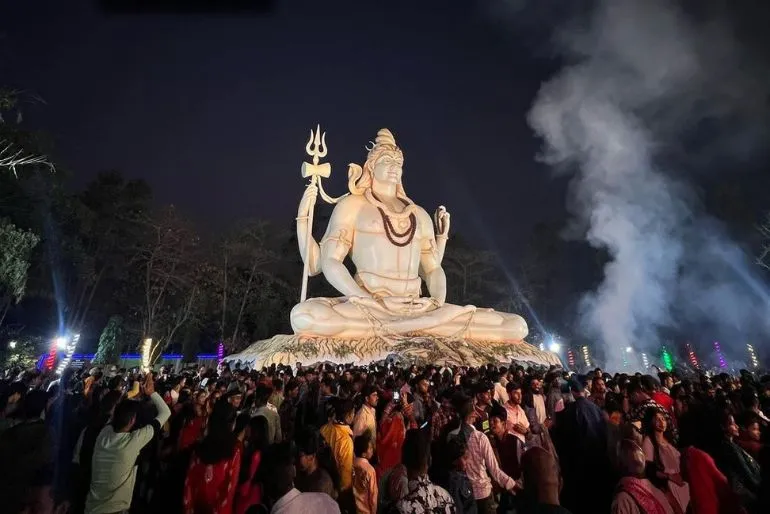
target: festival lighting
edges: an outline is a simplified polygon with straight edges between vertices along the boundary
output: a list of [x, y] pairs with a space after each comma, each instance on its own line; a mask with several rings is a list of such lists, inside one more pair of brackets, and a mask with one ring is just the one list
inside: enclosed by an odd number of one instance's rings
[[542, 343], [539, 343], [539, 347], [540, 351], [545, 351], [545, 347], [544, 343], [540, 342]]
[[647, 354], [643, 352], [642, 354], [641, 352], [642, 363], [644, 368], [647, 369], [649, 368], [649, 360]]
[[686, 347], [688, 354], [688, 358], [691, 364], [694, 368], [699, 368], [699, 363], [693, 349], [692, 348], [690, 344], [691, 343], [686, 343]]
[[719, 364], [720, 368], [726, 368], [727, 364], [721, 351], [720, 343], [715, 341], [713, 344], [715, 350], [719, 361]]
[[43, 371], [50, 371], [53, 367], [55, 362], [57, 351], [57, 343], [54, 341], [52, 345], [48, 354], [43, 362]]
[[570, 368], [574, 368], [575, 367], [575, 363], [576, 361], [574, 352], [570, 347], [567, 352], [568, 364]]
[[673, 367], [673, 359], [670, 353], [665, 346], [662, 349], [662, 359], [664, 367], [667, 371], [672, 371]]
[[222, 364], [224, 357], [224, 346], [223, 342], [219, 342], [217, 348], [217, 358], [218, 364]]
[[[61, 361], [56, 371], [57, 374], [61, 374], [71, 362], [72, 358], [80, 338], [79, 332], [70, 338], [67, 338], [66, 349], [65, 357]], [[57, 347], [58, 345], [58, 339], [61, 338], [57, 338]]]
[[142, 348], [142, 366], [145, 372], [150, 371], [150, 357], [152, 345], [152, 338], [145, 338]]
[[17, 345], [17, 341], [14, 340], [9, 342], [9, 348], [11, 349], [15, 349]]
[[54, 342], [56, 346], [59, 350], [63, 350], [66, 349], [68, 344], [69, 340], [66, 336], [59, 336], [54, 339]]
[[590, 360], [588, 346], [584, 344], [581, 348], [582, 353], [584, 362], [587, 367], [591, 367], [592, 365]]
[[625, 351], [627, 352], [625, 353], [631, 353], [633, 352], [633, 348], [631, 346], [627, 346], [629, 347], [626, 347]]
[[751, 361], [752, 367], [754, 368], [758, 368], [759, 366], [759, 361], [755, 351], [752, 345], [747, 343], [747, 347]]
[[561, 345], [555, 342], [551, 342], [549, 345], [549, 351], [556, 353], [560, 351], [561, 347]]

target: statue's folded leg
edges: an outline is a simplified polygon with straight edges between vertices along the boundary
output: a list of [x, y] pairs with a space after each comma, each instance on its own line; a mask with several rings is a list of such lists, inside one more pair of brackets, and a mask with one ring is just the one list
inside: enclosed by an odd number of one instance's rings
[[330, 298], [312, 298], [294, 306], [290, 315], [291, 326], [295, 334], [324, 336], [329, 337], [335, 336], [340, 337], [361, 337], [370, 334], [374, 334], [375, 321], [365, 316], [358, 307], [348, 301]]
[[491, 341], [521, 341], [528, 335], [528, 328], [525, 320], [521, 316], [496, 311], [489, 309], [478, 309], [471, 313], [460, 316], [426, 331], [431, 334], [442, 337], [455, 337], [469, 339]]

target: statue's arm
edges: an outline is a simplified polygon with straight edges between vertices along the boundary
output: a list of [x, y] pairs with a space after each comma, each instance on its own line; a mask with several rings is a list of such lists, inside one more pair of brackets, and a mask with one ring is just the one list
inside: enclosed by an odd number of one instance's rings
[[344, 296], [350, 296], [367, 297], [371, 296], [357, 284], [343, 263], [350, 250], [355, 231], [355, 223], [358, 210], [355, 197], [350, 197], [335, 206], [325, 234], [320, 245], [320, 267], [327, 281]]
[[443, 268], [441, 267], [439, 255], [433, 228], [433, 221], [423, 209], [418, 210], [418, 222], [420, 225], [421, 243], [420, 269], [421, 275], [426, 284], [431, 297], [443, 305], [446, 299], [446, 277]]
[[313, 238], [311, 232], [309, 241], [308, 242], [309, 218], [310, 213], [314, 206], [318, 190], [315, 185], [310, 185], [306, 188], [298, 208], [296, 232], [300, 254], [303, 262], [308, 262], [308, 272], [309, 276], [315, 276], [321, 272], [319, 254], [320, 256], [320, 249], [318, 244]]

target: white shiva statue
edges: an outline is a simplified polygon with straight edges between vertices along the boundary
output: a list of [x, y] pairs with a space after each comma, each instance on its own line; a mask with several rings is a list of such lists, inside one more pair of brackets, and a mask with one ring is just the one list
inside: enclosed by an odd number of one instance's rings
[[[335, 298], [311, 298], [297, 304], [291, 311], [291, 325], [295, 334], [345, 339], [420, 335], [455, 339], [493, 341], [521, 341], [528, 333], [527, 324], [521, 316], [473, 306], [454, 305], [446, 302], [447, 287], [445, 273], [441, 265], [450, 225], [450, 214], [440, 206], [433, 219], [406, 195], [402, 182], [404, 157], [389, 129], [380, 129], [362, 167], [351, 163], [348, 173], [350, 193], [337, 202], [320, 245], [307, 232], [318, 188], [313, 181], [306, 189], [298, 208], [297, 229], [300, 251], [310, 277], [322, 273], [325, 279], [343, 295]], [[347, 255], [351, 258], [357, 272], [352, 276], [343, 263]], [[423, 280], [429, 296], [421, 295]]]

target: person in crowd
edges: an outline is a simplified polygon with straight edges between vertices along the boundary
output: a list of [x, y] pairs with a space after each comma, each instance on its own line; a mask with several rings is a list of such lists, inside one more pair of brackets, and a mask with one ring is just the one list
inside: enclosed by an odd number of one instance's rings
[[430, 377], [422, 376], [415, 379], [413, 410], [414, 419], [418, 425], [430, 420], [437, 407], [437, 405], [431, 394], [431, 390]]
[[351, 400], [335, 398], [331, 406], [332, 411], [331, 420], [319, 430], [331, 450], [336, 466], [337, 472], [340, 478], [339, 489], [341, 494], [349, 494], [351, 489], [354, 456], [351, 424], [354, 417], [354, 406]]
[[290, 441], [294, 440], [295, 432], [295, 421], [296, 421], [300, 390], [300, 384], [299, 379], [291, 378], [284, 387], [285, 397], [278, 411], [283, 439], [285, 441]]
[[653, 485], [645, 476], [646, 460], [643, 449], [632, 440], [622, 440], [620, 447], [621, 476], [611, 508], [611, 514], [674, 514], [672, 509], [664, 493]]
[[244, 443], [236, 493], [233, 510], [235, 514], [245, 514], [250, 507], [262, 504], [262, 489], [257, 477], [263, 453], [268, 445], [269, 426], [265, 417], [261, 416], [249, 417], [249, 424]]
[[394, 395], [392, 400], [388, 402], [384, 408], [379, 425], [377, 445], [378, 467], [377, 465], [378, 475], [382, 476], [394, 467], [401, 463], [402, 449], [407, 430], [418, 426], [413, 413], [413, 399], [411, 393], [404, 393], [397, 397]]
[[501, 470], [491, 444], [488, 437], [474, 426], [478, 409], [471, 398], [465, 398], [461, 403], [458, 413], [466, 430], [462, 427], [455, 432], [450, 432], [450, 437], [467, 437], [467, 448], [465, 456], [465, 470], [471, 482], [479, 514], [494, 514], [496, 507], [495, 499], [492, 493], [492, 478], [502, 490], [513, 492], [516, 487], [515, 480]]
[[91, 484], [92, 468], [92, 459], [97, 437], [112, 418], [115, 408], [121, 399], [122, 394], [118, 391], [111, 391], [98, 402], [98, 412], [92, 416], [87, 425], [80, 433], [73, 455], [73, 463], [75, 467], [75, 486], [76, 490], [73, 494], [71, 500], [72, 509], [76, 512], [84, 511], [86, 498]]
[[519, 502], [520, 507], [519, 511], [531, 514], [571, 514], [568, 510], [561, 506], [559, 498], [561, 486], [559, 467], [552, 453], [539, 446], [535, 446], [527, 450], [521, 457], [521, 464], [522, 476], [525, 487], [521, 495]]
[[559, 459], [563, 480], [563, 487], [561, 495], [562, 505], [575, 514], [592, 514], [596, 512], [606, 512], [609, 508], [614, 477], [612, 476], [608, 453], [607, 423], [601, 409], [584, 396], [585, 383], [578, 377], [574, 377], [568, 384], [574, 400], [556, 415], [551, 431], [551, 437]]
[[355, 415], [352, 430], [355, 437], [363, 435], [365, 432], [369, 432], [374, 441], [376, 441], [376, 431], [377, 425], [376, 414], [376, 410], [379, 400], [379, 392], [375, 386], [367, 386], [362, 389], [363, 404]]
[[282, 439], [280, 417], [277, 410], [268, 400], [272, 392], [271, 386], [261, 383], [257, 385], [254, 395], [254, 403], [252, 413], [253, 416], [261, 416], [265, 417], [268, 423], [269, 430], [268, 435], [268, 444], [274, 444], [280, 442]]
[[666, 437], [667, 429], [665, 414], [652, 407], [646, 413], [643, 422], [643, 429], [644, 437], [642, 446], [648, 466], [648, 477], [655, 486], [665, 493], [675, 514], [685, 514], [689, 501], [689, 487], [682, 477], [680, 465], [681, 454]]
[[524, 409], [521, 405], [522, 395], [521, 385], [517, 382], [511, 380], [506, 387], [509, 400], [504, 407], [507, 413], [506, 419], [506, 429], [520, 440], [523, 445], [526, 441], [526, 438], [530, 431], [530, 422]]
[[759, 461], [763, 446], [761, 439], [762, 435], [761, 430], [762, 422], [760, 417], [751, 409], [742, 413], [740, 417], [739, 432], [739, 436], [737, 442], [741, 447], [745, 451], [756, 460]]
[[234, 431], [236, 420], [236, 409], [228, 402], [218, 402], [215, 406], [208, 423], [206, 435], [194, 452], [188, 469], [184, 486], [183, 506], [185, 514], [229, 514], [233, 512], [234, 500], [240, 472], [242, 453], [241, 445]]
[[739, 446], [736, 441], [739, 435], [739, 430], [731, 414], [725, 414], [722, 419], [723, 437], [716, 461], [719, 467], [726, 476], [731, 487], [736, 493], [742, 506], [751, 514], [758, 513], [758, 502], [761, 485], [761, 471], [756, 460]]
[[340, 514], [340, 506], [327, 494], [315, 492], [301, 492], [294, 487], [294, 462], [290, 441], [269, 446], [265, 453], [260, 479], [263, 484], [265, 502], [269, 508], [270, 514]]
[[354, 442], [354, 446], [355, 458], [353, 466], [353, 490], [357, 514], [377, 514], [378, 498], [378, 485], [376, 473], [374, 468], [369, 461], [374, 456], [374, 443], [371, 433], [367, 431], [362, 434], [355, 437]]
[[486, 434], [490, 432], [489, 417], [489, 412], [491, 409], [492, 401], [493, 384], [487, 380], [482, 380], [476, 384], [474, 388], [475, 392], [474, 404], [475, 418], [473, 425], [476, 429]]
[[452, 403], [452, 397], [454, 393], [453, 389], [447, 388], [439, 394], [440, 403], [440, 407], [436, 409], [431, 420], [432, 440], [437, 441], [445, 428], [451, 422], [456, 419], [456, 413]]
[[137, 472], [136, 462], [142, 449], [161, 431], [161, 427], [167, 422], [171, 414], [169, 407], [155, 390], [152, 374], [147, 374], [144, 384], [144, 392], [156, 409], [157, 415], [149, 425], [133, 430], [141, 404], [136, 401], [124, 399], [116, 406], [111, 424], [104, 427], [97, 437], [94, 447], [92, 459], [92, 476], [85, 509], [86, 514], [101, 514], [128, 511], [131, 506]]
[[742, 508], [739, 501], [725, 476], [717, 467], [712, 457], [707, 453], [697, 448], [690, 446], [683, 451], [682, 470], [683, 477], [690, 485], [690, 513], [695, 514], [741, 514], [745, 512]]
[[407, 471], [408, 483], [408, 493], [395, 504], [395, 512], [399, 514], [456, 514], [454, 501], [449, 493], [444, 489], [432, 483], [428, 476], [428, 470], [430, 466], [430, 446], [429, 431], [413, 429], [408, 431], [404, 442], [402, 460]]
[[337, 500], [339, 485], [339, 474], [331, 450], [325, 442], [319, 432], [311, 427], [300, 430], [296, 440], [297, 460], [296, 488], [302, 492], [314, 492], [325, 493]]

